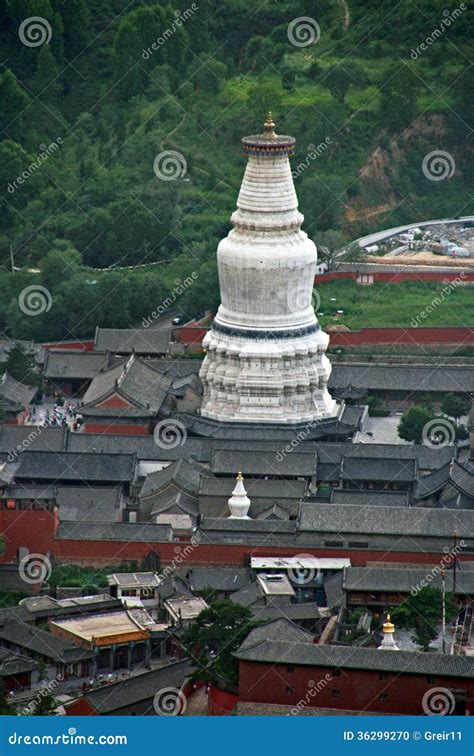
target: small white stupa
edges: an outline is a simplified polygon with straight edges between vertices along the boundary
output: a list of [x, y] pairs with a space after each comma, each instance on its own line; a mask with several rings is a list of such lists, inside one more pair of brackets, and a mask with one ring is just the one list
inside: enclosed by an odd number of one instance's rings
[[243, 482], [243, 476], [240, 471], [236, 477], [236, 484], [231, 496], [228, 501], [230, 513], [229, 519], [252, 519], [247, 515], [250, 507], [250, 500], [247, 495]]
[[383, 639], [381, 645], [377, 648], [387, 650], [399, 650], [396, 644], [393, 636], [395, 628], [390, 618], [390, 614], [388, 612], [387, 616], [386, 621], [383, 625]]

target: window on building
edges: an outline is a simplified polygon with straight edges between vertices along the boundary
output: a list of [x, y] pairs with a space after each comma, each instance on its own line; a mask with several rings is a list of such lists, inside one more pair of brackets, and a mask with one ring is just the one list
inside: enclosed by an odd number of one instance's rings
[[383, 702], [388, 700], [388, 695], [385, 693], [383, 693], [379, 695], [379, 701]]
[[333, 689], [331, 692], [331, 694], [333, 698], [337, 698], [341, 696], [341, 691], [337, 689]]
[[360, 548], [365, 549], [369, 548], [369, 544], [368, 542], [350, 541], [348, 543], [348, 547], [351, 548]]
[[290, 686], [287, 686], [286, 689], [287, 694], [289, 695], [294, 693], [294, 689]]
[[388, 678], [388, 677], [387, 673], [384, 672], [380, 672], [379, 675], [379, 679], [382, 680], [387, 680]]
[[294, 666], [292, 665], [287, 665], [287, 672], [290, 673], [294, 672]]
[[343, 541], [324, 541], [324, 546], [329, 547], [343, 547]]
[[333, 677], [340, 677], [341, 675], [341, 670], [339, 669], [335, 669], [333, 672]]
[[429, 675], [428, 675], [426, 679], [426, 680], [428, 684], [432, 684], [436, 683], [437, 679], [435, 676]]

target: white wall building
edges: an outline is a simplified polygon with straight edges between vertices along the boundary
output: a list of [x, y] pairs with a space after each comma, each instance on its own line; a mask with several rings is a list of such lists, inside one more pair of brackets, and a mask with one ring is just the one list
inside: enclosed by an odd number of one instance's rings
[[301, 229], [303, 217], [299, 211], [288, 158], [293, 154], [295, 141], [292, 137], [275, 135], [273, 119], [269, 113], [262, 135], [246, 137], [241, 141], [248, 161], [232, 221], [234, 228], [220, 243], [217, 251], [221, 301], [214, 323], [204, 341], [207, 353], [200, 372], [204, 390], [201, 413], [204, 417], [230, 422], [298, 423], [315, 421], [335, 415], [338, 407], [326, 389], [331, 367], [325, 353], [329, 338], [321, 330], [314, 313], [312, 298], [317, 259], [316, 246]]

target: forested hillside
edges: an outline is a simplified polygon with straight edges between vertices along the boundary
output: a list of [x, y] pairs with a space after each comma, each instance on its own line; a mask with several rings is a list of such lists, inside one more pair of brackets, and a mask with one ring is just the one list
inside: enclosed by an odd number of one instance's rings
[[[227, 232], [244, 166], [239, 147], [240, 136], [260, 130], [267, 109], [272, 109], [279, 132], [296, 136], [295, 181], [308, 234], [315, 240], [335, 247], [365, 232], [404, 222], [473, 212], [472, 133], [473, 119], [472, 72], [474, 14], [467, 2], [450, 6], [439, 0], [322, 0], [315, 2], [224, 0], [199, 0], [177, 11], [169, 4], [135, 0], [2, 0], [0, 97], [1, 103], [0, 181], [3, 204], [0, 220], [0, 327], [11, 335], [41, 339], [81, 337], [92, 333], [95, 325], [124, 327], [150, 314], [194, 270], [197, 278], [179, 301], [190, 314], [217, 303], [215, 256], [218, 240]], [[53, 304], [37, 317], [27, 317], [18, 306], [18, 295], [27, 286], [40, 283], [50, 291]], [[446, 180], [429, 180], [421, 168], [424, 156], [439, 149], [450, 155], [453, 175]], [[25, 41], [24, 20], [35, 16], [46, 20], [50, 39], [42, 45]], [[178, 153], [168, 165], [155, 160], [164, 151]], [[112, 270], [144, 263], [162, 263], [140, 270]], [[305, 33], [313, 34], [313, 44], [306, 44]]]

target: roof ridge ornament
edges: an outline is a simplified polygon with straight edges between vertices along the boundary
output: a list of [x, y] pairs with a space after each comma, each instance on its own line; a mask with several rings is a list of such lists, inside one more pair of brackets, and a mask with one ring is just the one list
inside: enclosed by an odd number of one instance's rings
[[275, 124], [273, 121], [272, 112], [269, 110], [267, 115], [266, 120], [263, 125], [264, 131], [264, 139], [276, 139], [277, 135], [274, 130]]

